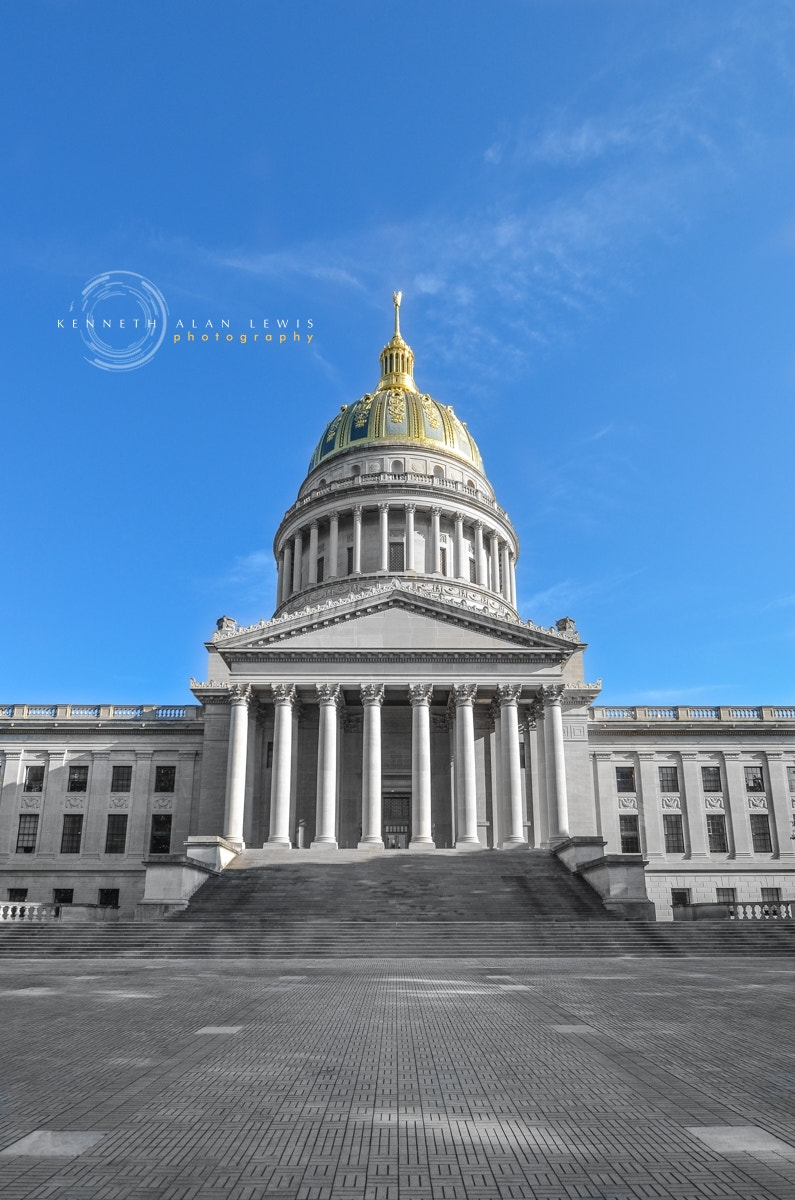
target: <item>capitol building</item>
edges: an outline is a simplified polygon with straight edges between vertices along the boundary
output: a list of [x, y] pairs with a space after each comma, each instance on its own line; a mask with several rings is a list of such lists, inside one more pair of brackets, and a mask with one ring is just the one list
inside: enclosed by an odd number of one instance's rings
[[400, 294], [395, 295], [394, 333], [382, 350], [376, 387], [334, 414], [318, 440], [306, 476], [274, 536], [277, 589], [273, 616], [247, 628], [224, 616], [209, 641], [206, 680], [190, 682], [195, 703], [184, 707], [7, 703], [0, 706], [0, 905], [41, 904], [130, 919], [154, 919], [183, 906], [202, 881], [254, 849], [263, 868], [281, 856], [515, 854], [550, 848], [619, 915], [671, 919], [676, 908], [708, 902], [795, 900], [795, 707], [601, 707], [599, 682], [586, 681], [583, 639], [568, 615], [547, 629], [521, 617], [516, 605], [517, 533], [492, 488], [473, 434], [452, 407], [422, 391], [414, 376], [414, 354], [400, 333]]

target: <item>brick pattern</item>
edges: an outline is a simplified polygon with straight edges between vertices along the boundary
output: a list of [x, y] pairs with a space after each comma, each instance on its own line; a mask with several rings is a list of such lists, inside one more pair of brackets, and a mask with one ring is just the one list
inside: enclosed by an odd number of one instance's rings
[[104, 1131], [104, 1138], [73, 1158], [0, 1157], [0, 1194], [7, 1200], [247, 1200], [442, 1200], [555, 1198], [673, 1200], [793, 1200], [795, 1163], [760, 1136], [735, 1152], [713, 1149], [691, 1129], [750, 1125], [791, 1146], [795, 1055], [781, 1052], [791, 1028], [794, 966], [786, 960], [513, 959], [501, 961], [449, 960], [443, 963], [382, 959], [363, 962], [161, 961], [6, 962], [2, 995], [4, 1022], [0, 1148], [37, 1131]]

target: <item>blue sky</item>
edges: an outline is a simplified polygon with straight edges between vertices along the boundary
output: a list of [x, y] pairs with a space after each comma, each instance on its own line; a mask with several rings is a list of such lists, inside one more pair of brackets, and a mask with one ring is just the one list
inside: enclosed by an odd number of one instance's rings
[[[505, 0], [501, 2], [239, 2], [109, 3], [33, 0], [0, 13], [4, 104], [0, 238], [3, 437], [2, 701], [184, 702], [189, 675], [204, 675], [204, 643], [222, 612], [246, 624], [273, 613], [272, 533], [293, 499], [325, 422], [375, 384], [378, 352], [390, 333], [392, 289], [404, 290], [403, 331], [417, 355], [417, 382], [466, 419], [520, 536], [519, 601], [522, 615], [544, 625], [571, 614], [588, 644], [587, 678], [603, 677], [605, 703], [793, 703], [795, 608], [792, 515], [795, 283], [795, 4], [789, 1]], [[116, 269], [151, 279], [169, 303], [169, 336], [148, 365], [122, 373], [90, 366], [79, 333], [57, 327], [93, 276]], [[172, 343], [177, 320], [228, 320], [235, 331], [264, 320], [313, 321], [312, 343]]]

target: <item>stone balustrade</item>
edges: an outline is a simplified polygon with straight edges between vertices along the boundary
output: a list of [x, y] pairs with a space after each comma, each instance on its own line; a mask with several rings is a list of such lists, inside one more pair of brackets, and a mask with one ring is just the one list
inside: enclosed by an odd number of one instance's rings
[[768, 721], [795, 720], [795, 706], [761, 706], [757, 707], [715, 706], [667, 706], [663, 707], [633, 706], [597, 706], [590, 709], [589, 716], [591, 721], [614, 721], [618, 720], [639, 721], [734, 721], [741, 720]]
[[504, 519], [509, 522], [508, 513], [482, 489], [470, 487], [460, 481], [410, 472], [397, 475], [388, 472], [349, 476], [328, 482], [322, 487], [315, 488], [308, 494], [298, 499], [285, 513], [284, 520], [324, 497], [335, 496], [348, 491], [355, 492], [376, 487], [393, 488], [397, 480], [402, 485], [408, 484], [413, 489], [419, 489], [438, 494], [445, 493], [470, 497]]
[[737, 920], [791, 920], [795, 917], [793, 901], [768, 901], [762, 902], [730, 903], [728, 906], [730, 919]]
[[60, 907], [51, 903], [21, 902], [16, 903], [10, 902], [0, 904], [0, 922], [37, 923], [59, 919], [60, 915]]
[[138, 721], [197, 720], [201, 715], [201, 706], [195, 705], [174, 706], [142, 705], [92, 705], [80, 704], [50, 705], [17, 704], [13, 705], [0, 705], [0, 719], [23, 720], [55, 720], [59, 721], [94, 720], [134, 720]]

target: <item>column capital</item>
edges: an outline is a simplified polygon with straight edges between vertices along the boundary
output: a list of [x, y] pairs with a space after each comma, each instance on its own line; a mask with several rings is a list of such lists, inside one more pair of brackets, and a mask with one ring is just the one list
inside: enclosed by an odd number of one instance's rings
[[408, 688], [410, 703], [412, 707], [420, 705], [429, 705], [432, 699], [433, 685], [429, 683], [408, 684]]
[[341, 689], [339, 684], [315, 683], [318, 700], [320, 705], [337, 706], [341, 698]]
[[298, 699], [295, 685], [283, 684], [272, 684], [271, 687], [274, 703], [278, 705], [288, 705], [293, 708], [296, 706]]
[[229, 687], [229, 703], [234, 706], [239, 705], [243, 705], [248, 706], [253, 696], [251, 685], [241, 684], [231, 684]]
[[360, 504], [353, 506], [352, 511], [355, 519], [361, 519], [363, 508], [364, 507]]
[[388, 513], [390, 506], [389, 502], [380, 502], [378, 506], [380, 513]]
[[522, 689], [522, 684], [502, 684], [496, 686], [495, 693], [495, 697], [501, 708], [509, 705], [514, 706], [518, 702]]
[[543, 686], [540, 691], [545, 706], [561, 704], [564, 688], [563, 683]]
[[438, 505], [433, 505], [430, 509], [431, 513], [437, 516], [437, 517], [441, 515], [442, 511], [442, 507]]
[[407, 513], [411, 513], [415, 512], [417, 506], [415, 502], [406, 502], [404, 505], [405, 510]]
[[319, 521], [316, 519], [312, 519], [309, 524], [310, 530], [317, 530], [319, 526]]
[[464, 515], [461, 511], [457, 511], [453, 513], [454, 520], [458, 523], [459, 521], [462, 525], [464, 520]]
[[542, 696], [539, 692], [532, 700], [528, 707], [528, 717], [534, 721], [544, 718], [544, 701]]
[[382, 705], [384, 698], [385, 684], [363, 684], [360, 688], [362, 701], [363, 705]]
[[467, 706], [471, 706], [477, 694], [477, 685], [469, 683], [452, 684], [451, 693], [451, 697], [456, 707]]

